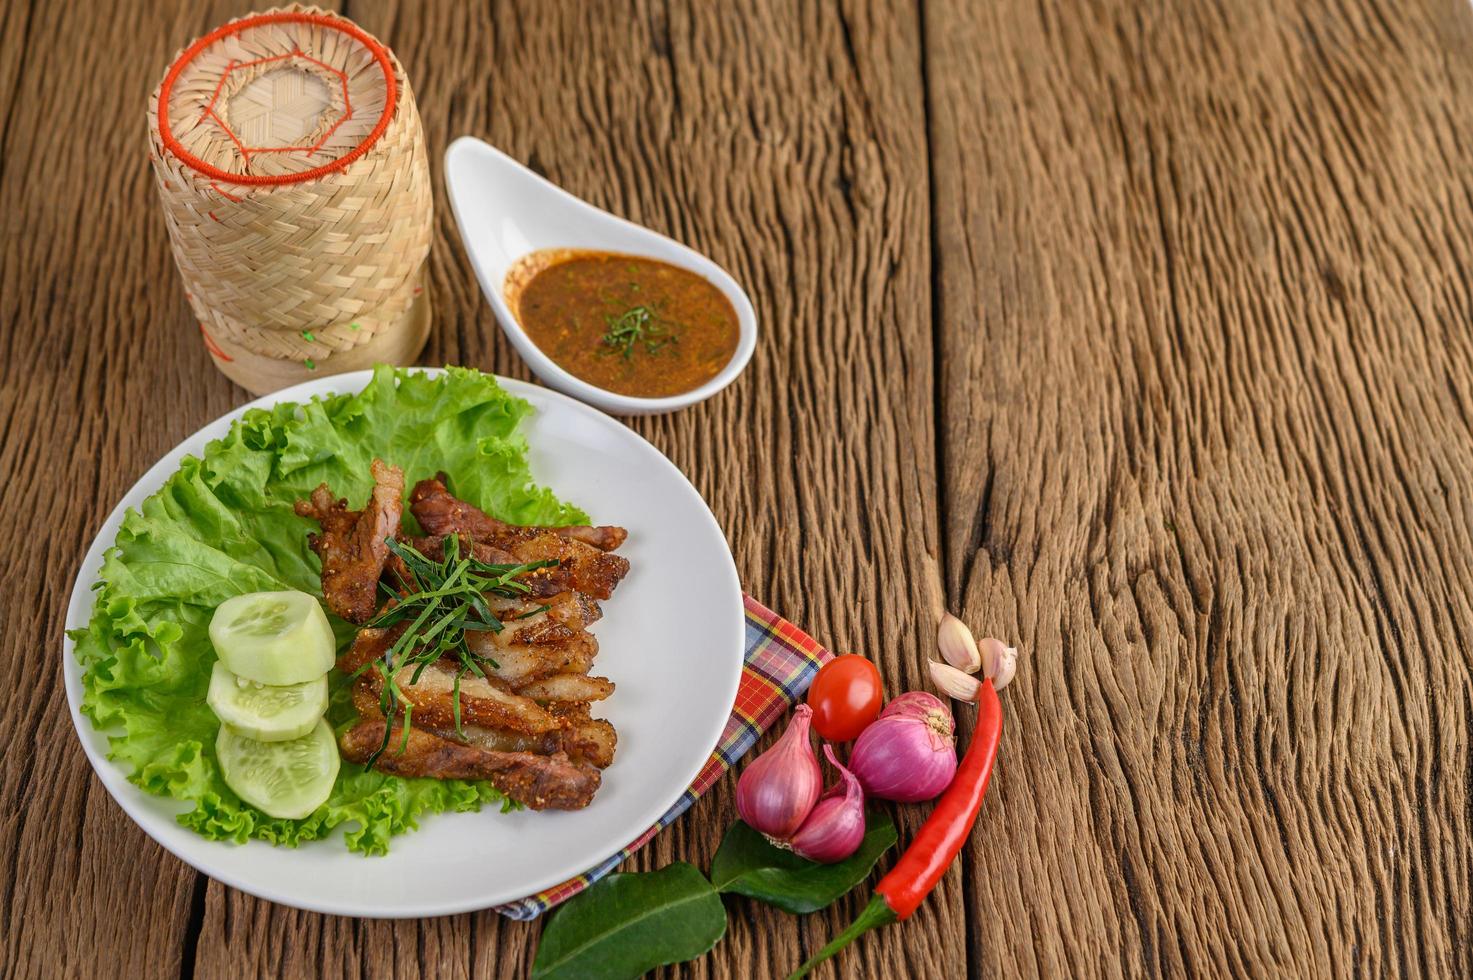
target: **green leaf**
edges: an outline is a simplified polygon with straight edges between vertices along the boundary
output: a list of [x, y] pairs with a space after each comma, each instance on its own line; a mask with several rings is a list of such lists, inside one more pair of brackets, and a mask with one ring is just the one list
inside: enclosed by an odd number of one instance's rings
[[866, 815], [866, 833], [859, 849], [850, 858], [835, 864], [820, 864], [773, 845], [759, 833], [738, 820], [727, 833], [713, 861], [711, 879], [718, 892], [744, 895], [768, 903], [794, 914], [806, 914], [825, 908], [866, 878], [880, 856], [897, 842], [897, 833], [893, 820], [883, 810], [868, 808]]
[[718, 893], [696, 867], [678, 861], [656, 872], [611, 874], [565, 904], [545, 928], [532, 968], [532, 980], [621, 980], [636, 977], [657, 966], [694, 959], [709, 951], [726, 931], [726, 913]]

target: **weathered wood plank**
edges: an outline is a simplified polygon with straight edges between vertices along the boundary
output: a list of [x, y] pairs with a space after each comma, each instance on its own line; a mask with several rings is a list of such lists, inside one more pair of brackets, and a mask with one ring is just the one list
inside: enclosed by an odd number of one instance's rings
[[988, 926], [971, 937], [972, 969], [987, 974], [1473, 974], [1473, 769], [1473, 604], [1470, 401], [1473, 372], [1472, 222], [1473, 19], [1466, 3], [987, 5], [931, 0], [925, 31], [935, 185], [947, 590], [979, 628], [1018, 639], [1027, 654], [1011, 692], [1001, 773], [969, 858], [968, 903]]
[[203, 366], [174, 274], [142, 148], [146, 94], [179, 40], [208, 26], [210, 10], [169, 11], [141, 6], [129, 13], [129, 47], [119, 47], [118, 23], [81, 4], [6, 6], [4, 52], [0, 56], [0, 101], [5, 107], [0, 166], [0, 443], [0, 513], [9, 532], [0, 569], [0, 656], [12, 694], [0, 703], [0, 724], [14, 738], [0, 771], [0, 976], [162, 975], [180, 971], [190, 931], [190, 909], [197, 876], [141, 833], [98, 785], [71, 728], [57, 660], [71, 579], [98, 525], [124, 491], [160, 455], [204, 421], [243, 399]]

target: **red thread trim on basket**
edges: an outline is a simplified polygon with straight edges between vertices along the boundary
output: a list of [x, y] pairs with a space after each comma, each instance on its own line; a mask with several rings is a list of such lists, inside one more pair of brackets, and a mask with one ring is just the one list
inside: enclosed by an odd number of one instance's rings
[[207, 332], [203, 323], [199, 323], [199, 328], [208, 352], [213, 356], [227, 362], [232, 362], [233, 358], [228, 355], [220, 348], [214, 340]]
[[252, 151], [244, 145], [219, 115], [214, 112], [212, 99], [212, 105], [206, 108], [202, 117], [212, 118], [226, 134], [237, 147], [248, 165]]
[[233, 59], [227, 63], [225, 70], [221, 75], [213, 92], [211, 98], [202, 111], [200, 119], [200, 123], [213, 114], [213, 108], [231, 71], [235, 68], [237, 63]]
[[[317, 142], [309, 146], [246, 147], [215, 109], [219, 95], [225, 81], [225, 74], [221, 78], [214, 94], [202, 114], [201, 119], [212, 118], [220, 128], [235, 144], [248, 164], [253, 155], [264, 153], [304, 153], [310, 156], [322, 148], [337, 129], [354, 117], [346, 73], [306, 54], [297, 49], [286, 54], [258, 59], [238, 64], [233, 61], [228, 64], [226, 73], [237, 68], [294, 58], [301, 58], [336, 76], [340, 82], [344, 104], [344, 113], [322, 135]], [[220, 191], [218, 185], [212, 182], [212, 187]]]
[[[160, 135], [165, 147], [187, 166], [209, 177], [237, 185], [264, 186], [279, 186], [314, 180], [345, 168], [367, 152], [386, 130], [394, 114], [397, 103], [397, 86], [387, 49], [356, 25], [345, 19], [329, 15], [303, 12], [281, 12], [252, 16], [224, 25], [193, 43], [171, 66], [160, 87], [158, 113]], [[385, 78], [386, 96], [384, 109], [375, 127], [362, 142], [340, 158], [315, 168], [294, 174], [276, 175], [235, 174], [206, 163], [186, 151], [173, 134], [169, 123], [168, 106], [174, 84], [186, 66], [206, 48], [218, 41], [250, 28], [275, 23], [303, 23], [319, 25], [348, 35], [368, 49], [378, 63]], [[213, 109], [207, 107], [206, 112], [214, 116]]]

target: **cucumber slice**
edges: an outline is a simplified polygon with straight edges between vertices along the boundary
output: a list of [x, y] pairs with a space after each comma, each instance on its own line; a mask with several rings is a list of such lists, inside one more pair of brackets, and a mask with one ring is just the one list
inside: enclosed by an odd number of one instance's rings
[[224, 780], [244, 801], [271, 816], [286, 819], [301, 819], [313, 813], [330, 796], [340, 765], [339, 753], [331, 727], [320, 719], [308, 735], [288, 741], [263, 742], [238, 733], [227, 724], [222, 724], [217, 739], [216, 749]]
[[335, 640], [326, 616], [315, 598], [302, 591], [249, 593], [231, 598], [216, 609], [209, 626], [209, 634], [221, 663], [234, 674], [266, 685], [291, 685], [313, 680], [325, 674], [334, 663]]
[[309, 734], [325, 712], [328, 704], [329, 688], [326, 675], [303, 683], [284, 686], [265, 685], [238, 677], [217, 661], [213, 668], [206, 701], [220, 719], [241, 734], [266, 742], [286, 741]]

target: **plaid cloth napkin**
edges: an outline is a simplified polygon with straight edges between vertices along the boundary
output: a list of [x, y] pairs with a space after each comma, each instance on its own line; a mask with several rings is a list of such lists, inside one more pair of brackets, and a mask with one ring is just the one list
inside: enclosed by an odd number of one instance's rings
[[657, 823], [632, 843], [579, 876], [532, 896], [496, 907], [496, 911], [514, 920], [531, 920], [573, 896], [609, 873], [687, 810], [700, 797], [756, 744], [760, 736], [804, 694], [819, 666], [833, 656], [802, 631], [750, 597], [745, 595], [745, 662], [734, 707], [715, 750], [691, 786]]

